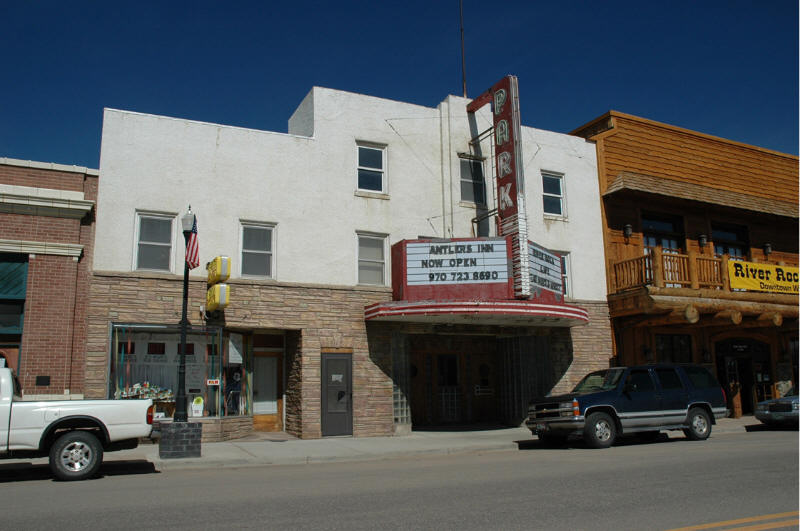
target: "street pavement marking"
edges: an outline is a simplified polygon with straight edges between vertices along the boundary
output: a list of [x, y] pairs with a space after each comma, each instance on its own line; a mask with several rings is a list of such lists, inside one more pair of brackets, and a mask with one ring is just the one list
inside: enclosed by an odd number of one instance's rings
[[[687, 527], [677, 528], [668, 531], [692, 531], [719, 528], [742, 524], [789, 517], [795, 517], [800, 516], [800, 511], [794, 511], [792, 512], [778, 513], [718, 522]], [[771, 529], [779, 529], [783, 527], [796, 526], [800, 523], [800, 519], [795, 518], [790, 520], [785, 520], [777, 522], [770, 522], [751, 526], [731, 528], [737, 531], [755, 531]]]

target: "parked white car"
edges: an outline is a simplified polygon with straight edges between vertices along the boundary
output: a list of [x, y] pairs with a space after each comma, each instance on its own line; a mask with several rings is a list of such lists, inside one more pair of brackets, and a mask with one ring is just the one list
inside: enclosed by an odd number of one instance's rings
[[139, 439], [150, 437], [152, 432], [153, 403], [151, 399], [133, 400], [22, 401], [16, 378], [10, 369], [0, 367], [0, 458], [27, 458], [48, 456], [51, 470], [56, 477], [62, 480], [79, 480], [88, 478], [96, 474], [102, 462], [104, 452], [134, 448], [138, 445]]

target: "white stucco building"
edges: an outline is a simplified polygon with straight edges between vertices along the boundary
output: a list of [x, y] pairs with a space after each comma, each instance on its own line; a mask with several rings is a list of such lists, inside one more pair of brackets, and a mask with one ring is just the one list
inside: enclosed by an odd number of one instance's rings
[[[401, 275], [389, 249], [400, 241], [498, 237], [493, 215], [497, 208], [490, 108], [468, 114], [467, 99], [448, 96], [436, 109], [315, 86], [289, 119], [288, 135], [110, 109], [104, 110], [93, 278], [89, 313], [88, 394], [125, 396], [145, 380], [160, 393], [168, 416], [175, 348], [175, 327], [180, 317], [184, 246], [180, 220], [189, 205], [197, 216], [201, 265], [218, 255], [231, 257], [231, 303], [222, 313], [205, 313], [206, 269], [192, 270], [189, 303], [194, 381], [186, 384], [191, 396], [204, 398], [196, 413], [246, 430], [254, 418], [257, 428], [285, 430], [306, 438], [340, 433], [379, 435], [401, 432], [412, 425], [454, 423], [518, 423], [529, 394], [571, 384], [591, 368], [606, 366], [611, 355], [595, 145], [580, 138], [523, 126], [521, 132], [529, 240], [564, 257], [564, 301], [585, 318], [560, 320], [552, 317], [463, 314], [457, 319], [433, 318], [365, 321], [364, 307], [392, 300], [392, 285]], [[522, 117], [535, 123], [535, 110], [522, 103]]]

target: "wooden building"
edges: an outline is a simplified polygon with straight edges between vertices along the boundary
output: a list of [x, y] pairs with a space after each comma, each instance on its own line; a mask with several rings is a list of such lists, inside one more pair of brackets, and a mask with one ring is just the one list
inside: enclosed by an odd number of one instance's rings
[[727, 393], [733, 416], [752, 412], [755, 402], [781, 394], [798, 381], [798, 157], [704, 134], [617, 112], [612, 110], [571, 133], [596, 142], [600, 191], [602, 202], [609, 304], [618, 365], [648, 362], [699, 362], [714, 370]]

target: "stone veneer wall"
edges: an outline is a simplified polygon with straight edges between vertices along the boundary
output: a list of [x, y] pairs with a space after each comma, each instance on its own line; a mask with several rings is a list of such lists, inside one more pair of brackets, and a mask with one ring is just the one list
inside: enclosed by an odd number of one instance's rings
[[561, 379], [551, 392], [555, 393], [568, 392], [588, 373], [595, 370], [608, 368], [613, 355], [612, 340], [612, 332], [607, 301], [572, 301], [568, 303], [588, 311], [590, 322], [585, 325], [579, 325], [563, 331], [571, 336], [572, 359], [571, 363]]
[[[392, 384], [389, 374], [370, 359], [363, 308], [375, 302], [390, 300], [390, 288], [335, 287], [312, 285], [291, 285], [234, 279], [227, 282], [231, 287], [231, 303], [224, 313], [224, 326], [243, 330], [288, 330], [286, 354], [287, 379], [286, 386], [286, 431], [302, 438], [321, 437], [320, 354], [328, 349], [353, 352], [353, 436], [391, 435], [393, 431], [392, 404]], [[86, 364], [86, 396], [103, 399], [107, 394], [109, 335], [111, 322], [146, 323], [179, 323], [182, 303], [182, 280], [180, 276], [161, 274], [95, 272], [91, 281]], [[201, 325], [200, 307], [205, 301], [206, 281], [190, 277], [188, 318], [192, 324]]]

